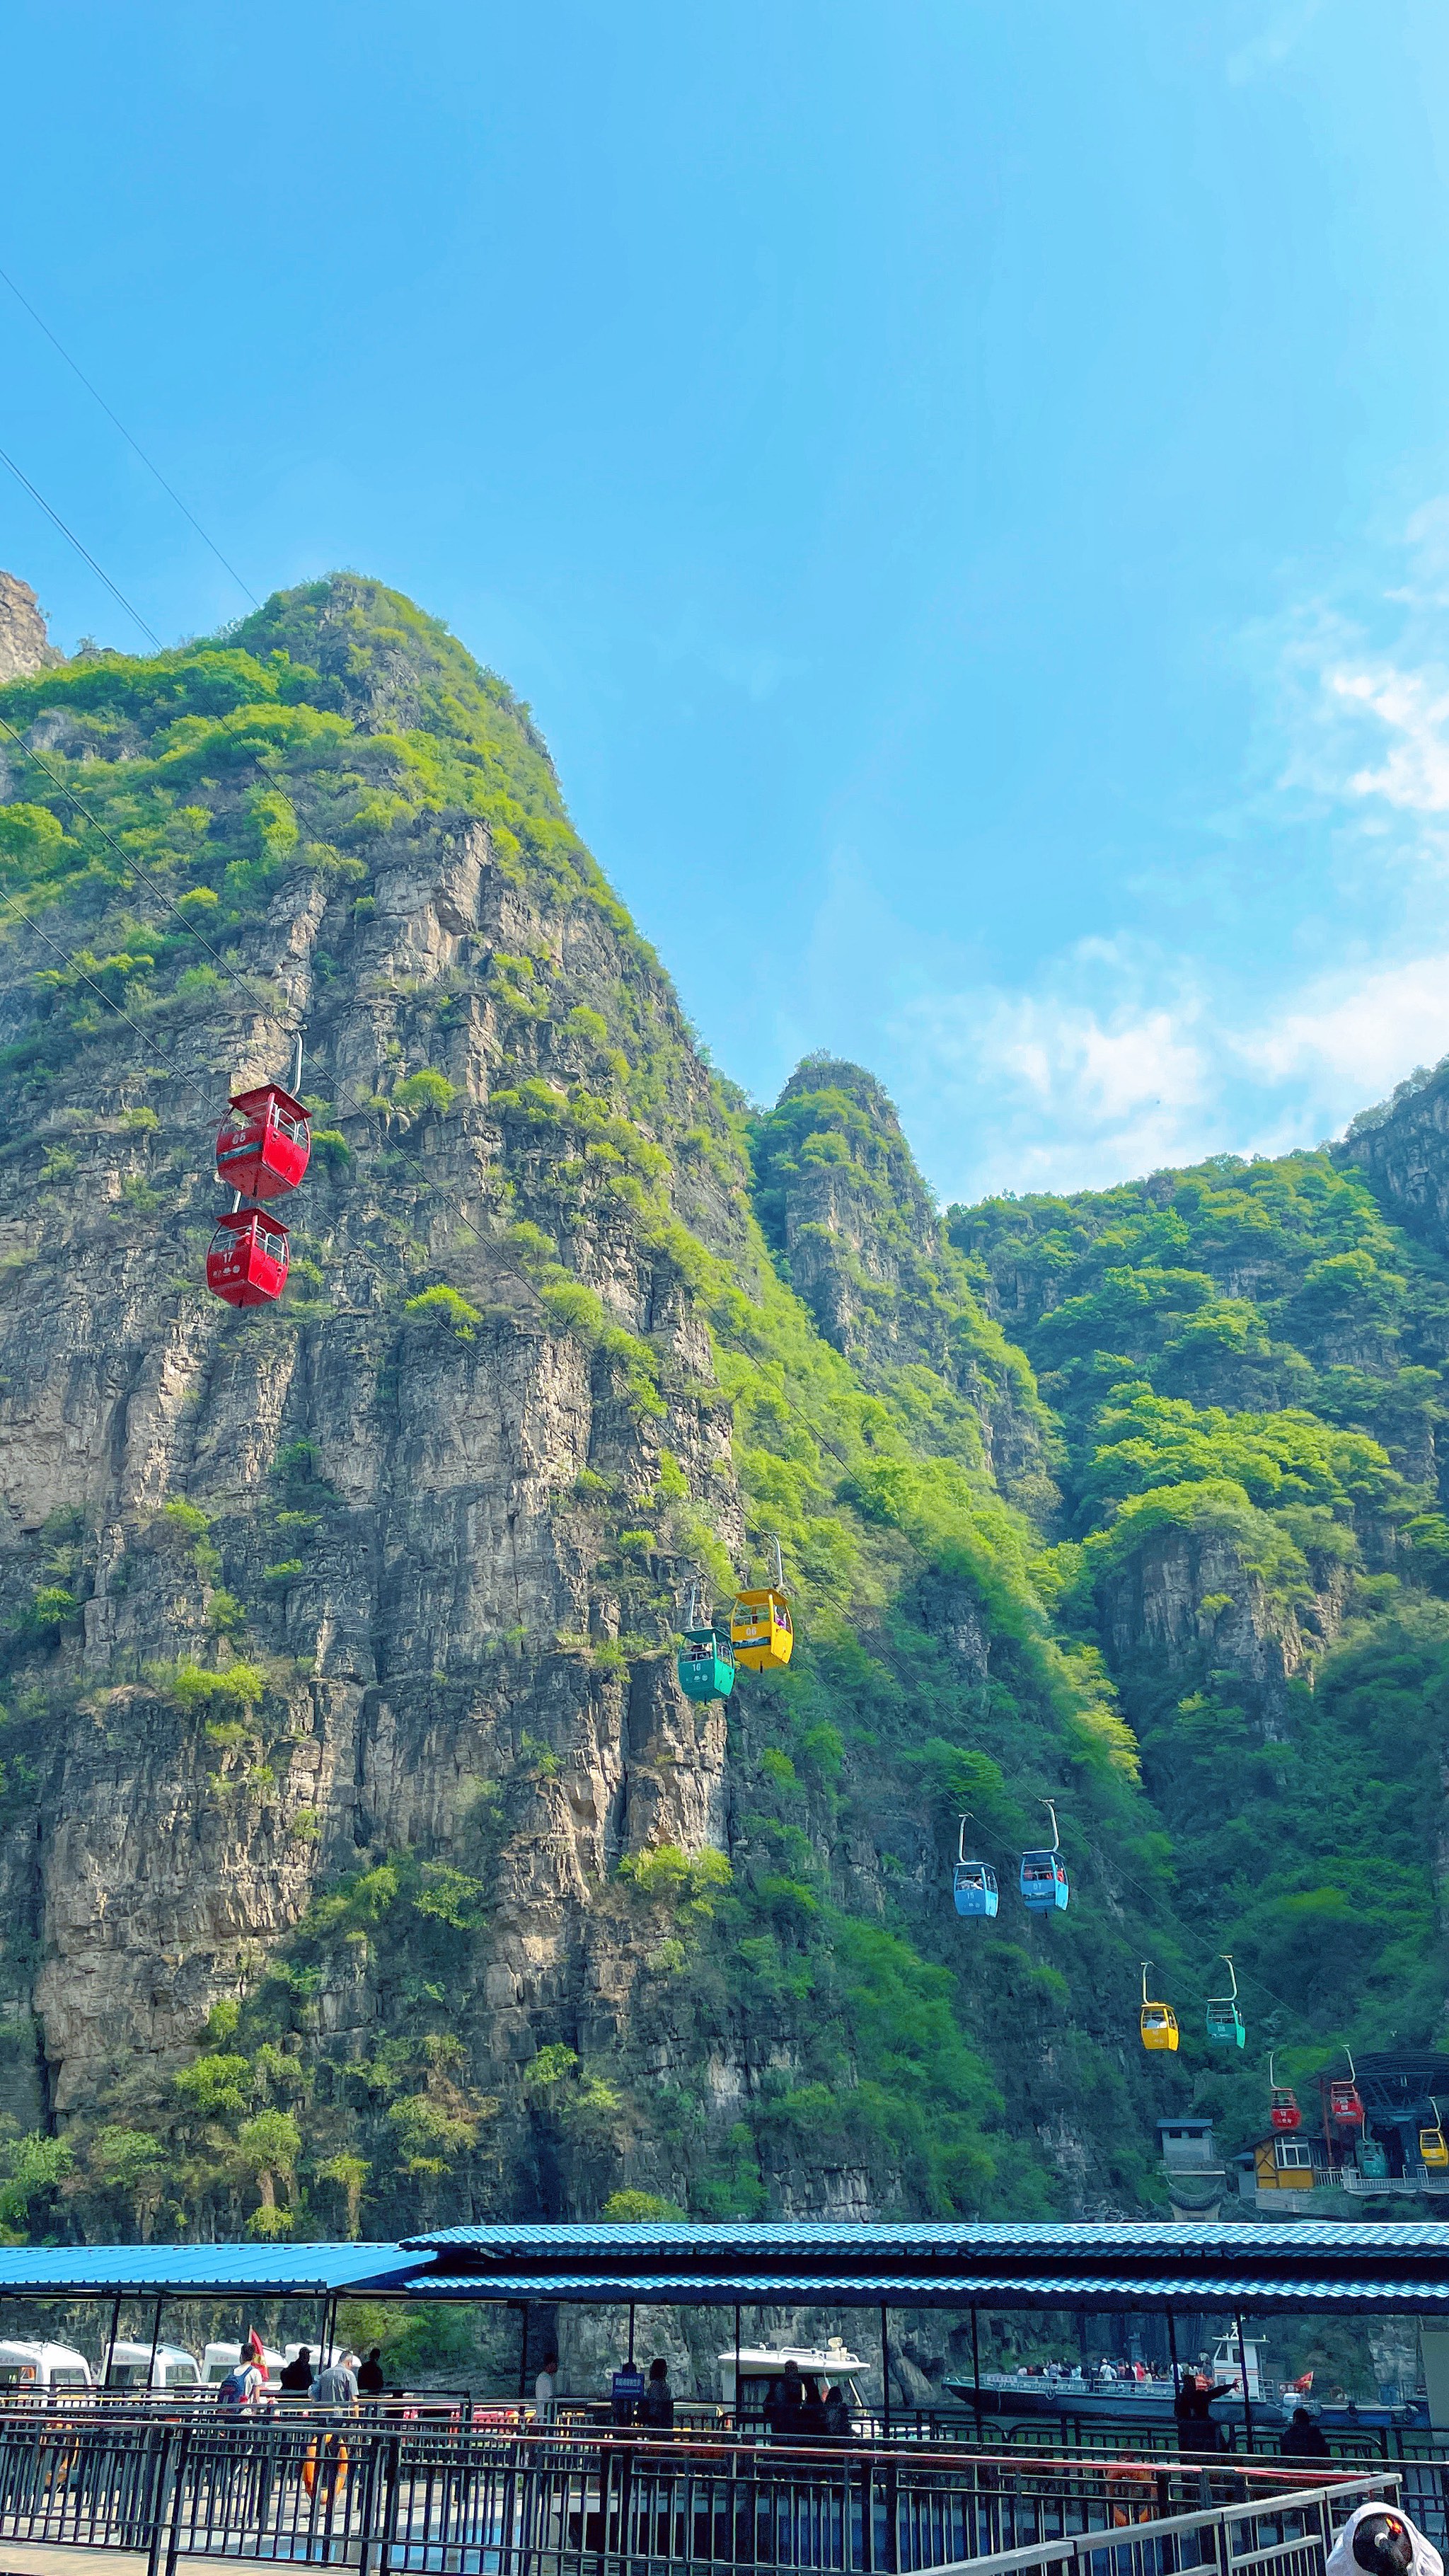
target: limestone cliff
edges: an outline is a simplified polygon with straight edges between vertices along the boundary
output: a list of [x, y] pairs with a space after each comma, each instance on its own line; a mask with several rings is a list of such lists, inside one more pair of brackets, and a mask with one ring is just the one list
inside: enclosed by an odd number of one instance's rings
[[[756, 1221], [738, 1112], [695, 1053], [668, 981], [577, 841], [528, 711], [407, 602], [351, 575], [280, 597], [226, 638], [144, 662], [106, 654], [12, 682], [2, 707], [24, 738], [0, 813], [6, 975], [0, 1019], [0, 1614], [7, 1623], [3, 1825], [5, 2031], [16, 2111], [55, 2141], [48, 2223], [106, 2230], [388, 2228], [497, 2208], [591, 2211], [619, 2188], [707, 2211], [1130, 2205], [1146, 2186], [1150, 2111], [1102, 1986], [1131, 1978], [1133, 1897], [1054, 1936], [1062, 1971], [1036, 1975], [1043, 1926], [963, 1944], [947, 1888], [960, 1806], [1007, 1844], [1035, 1838], [1041, 1793], [1072, 1782], [1071, 1831], [1085, 1856], [1150, 1829], [1100, 1665], [1052, 1642], [1025, 1570], [1031, 1536], [998, 1491], [1040, 1473], [1041, 1419], [1026, 1366], [985, 1323], [927, 1208], [912, 1201], [920, 1264], [950, 1272], [932, 1327], [866, 1380], [776, 1275]], [[214, 1126], [230, 1087], [284, 1071], [299, 1037], [316, 1138], [282, 1307], [237, 1316], [204, 1293]], [[802, 1642], [785, 1682], [743, 1681], [728, 1712], [681, 1697], [671, 1647], [691, 1579], [720, 1600], [780, 1535]]]
[[56, 663], [62, 658], [50, 645], [46, 625], [33, 590], [16, 576], [0, 569], [0, 685]]

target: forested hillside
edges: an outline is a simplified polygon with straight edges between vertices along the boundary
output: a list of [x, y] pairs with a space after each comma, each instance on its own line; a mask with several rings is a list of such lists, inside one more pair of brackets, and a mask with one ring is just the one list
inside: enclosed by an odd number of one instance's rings
[[[1211, 2100], [1240, 2142], [1261, 2110], [1265, 2030], [1304, 2067], [1343, 2037], [1430, 2034], [1443, 2000], [1435, 1899], [1449, 1581], [1438, 1467], [1449, 1275], [1432, 1231], [1397, 1231], [1392, 1187], [1339, 1156], [1213, 1167], [1071, 1201], [1009, 1200], [939, 1216], [879, 1084], [857, 1068], [812, 1058], [760, 1114], [702, 1061], [665, 975], [577, 838], [530, 714], [431, 620], [376, 584], [347, 575], [279, 597], [228, 636], [144, 661], [94, 654], [6, 685], [0, 811], [0, 1587], [4, 2043], [15, 2115], [0, 2220], [12, 2232], [383, 2232], [492, 2212], [1108, 2212], [1160, 2205], [1154, 2118]], [[283, 1305], [237, 1315], [205, 1293], [215, 1122], [235, 1081], [283, 1074], [299, 1034], [316, 1137]], [[705, 1710], [680, 1694], [672, 1658], [692, 1579], [722, 1603], [779, 1536], [800, 1639], [792, 1669]], [[1218, 1947], [1238, 1952], [1254, 2040], [1230, 2079], [1191, 2034], [1177, 2064], [1146, 2062], [1135, 2038], [1139, 1960], [1175, 1979], [1190, 2034]], [[1028, 1918], [1011, 1875], [1057, 1799], [1074, 1894], [1065, 1916]], [[962, 1810], [1007, 1890], [995, 1924], [958, 1921], [949, 1875]]]

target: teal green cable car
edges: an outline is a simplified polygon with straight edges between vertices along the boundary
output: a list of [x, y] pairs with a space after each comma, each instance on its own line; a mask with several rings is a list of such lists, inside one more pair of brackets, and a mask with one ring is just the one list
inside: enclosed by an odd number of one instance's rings
[[1218, 1954], [1229, 1968], [1231, 1990], [1228, 1996], [1209, 1997], [1206, 2008], [1206, 2034], [1210, 2042], [1242, 2049], [1245, 2045], [1246, 2034], [1244, 2021], [1238, 2005], [1235, 1971], [1231, 1954]]
[[686, 1626], [676, 1664], [680, 1687], [687, 1697], [702, 1702], [727, 1699], [732, 1693], [736, 1671], [734, 1647], [728, 1629], [698, 1622], [697, 1586], [691, 1586]]

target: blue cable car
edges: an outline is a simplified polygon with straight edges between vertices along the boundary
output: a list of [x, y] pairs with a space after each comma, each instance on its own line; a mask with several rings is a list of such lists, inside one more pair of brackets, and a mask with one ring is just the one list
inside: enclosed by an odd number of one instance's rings
[[1226, 1996], [1209, 1997], [1206, 2007], [1206, 2035], [1210, 2042], [1242, 2049], [1245, 2045], [1246, 2034], [1244, 2020], [1238, 2005], [1235, 1971], [1231, 1954], [1218, 1954], [1229, 1968], [1231, 1992]]
[[1066, 1909], [1069, 1902], [1069, 1885], [1067, 1869], [1060, 1855], [1059, 1834], [1053, 1799], [1043, 1799], [1052, 1819], [1054, 1840], [1051, 1849], [1029, 1850], [1023, 1854], [1020, 1867], [1020, 1894], [1029, 1911], [1042, 1913]]
[[953, 1876], [953, 1895], [957, 1914], [966, 1918], [995, 1918], [998, 1912], [999, 1894], [995, 1869], [983, 1860], [967, 1858], [965, 1847], [965, 1823], [971, 1819], [967, 1814], [961, 1818], [957, 1860]]
[[691, 1629], [684, 1633], [677, 1661], [677, 1673], [681, 1689], [691, 1700], [704, 1701], [728, 1699], [733, 1689], [736, 1671], [734, 1649], [728, 1632], [711, 1626]]
[[677, 1675], [682, 1692], [693, 1700], [703, 1702], [727, 1699], [733, 1690], [736, 1668], [734, 1647], [728, 1630], [700, 1619], [699, 1583], [691, 1582], [685, 1626], [677, 1659]]

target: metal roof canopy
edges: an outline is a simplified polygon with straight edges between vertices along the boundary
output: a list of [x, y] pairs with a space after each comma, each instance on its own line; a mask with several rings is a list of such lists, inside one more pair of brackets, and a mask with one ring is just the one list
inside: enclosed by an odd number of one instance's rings
[[426, 2264], [395, 2244], [267, 2242], [177, 2245], [20, 2246], [0, 2248], [0, 2295], [59, 2298], [123, 2294], [140, 2296], [321, 2298], [337, 2293], [399, 2292]]
[[1178, 2225], [1155, 2222], [992, 2224], [955, 2223], [682, 2223], [498, 2224], [447, 2229], [394, 2244], [264, 2244], [0, 2248], [0, 2295], [57, 2298], [127, 2294], [169, 2297], [318, 2297], [343, 2294], [512, 2303], [541, 2300], [600, 2304], [874, 2305], [1137, 2310], [1174, 2305], [1197, 2309], [1449, 2315], [1449, 2224], [1387, 2222]]
[[1156, 2222], [977, 2224], [945, 2222], [888, 2223], [694, 2224], [686, 2221], [639, 2224], [499, 2225], [447, 2229], [404, 2241], [406, 2250], [434, 2253], [437, 2268], [414, 2281], [410, 2295], [719, 2304], [827, 2300], [837, 2305], [889, 2303], [1135, 2309], [1165, 2304], [1306, 2310], [1449, 2313], [1449, 2228], [1435, 2224], [1350, 2223], [1216, 2224], [1194, 2227]]

